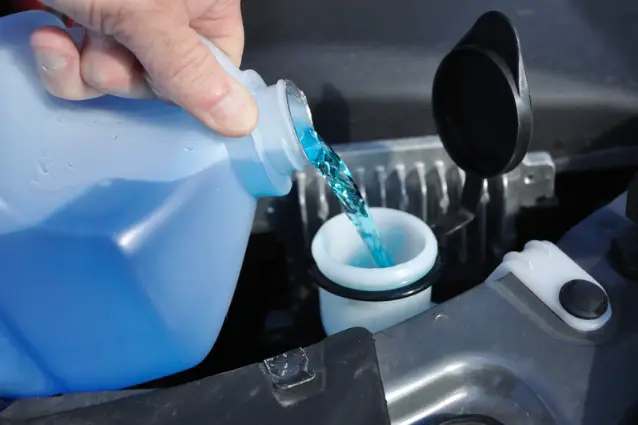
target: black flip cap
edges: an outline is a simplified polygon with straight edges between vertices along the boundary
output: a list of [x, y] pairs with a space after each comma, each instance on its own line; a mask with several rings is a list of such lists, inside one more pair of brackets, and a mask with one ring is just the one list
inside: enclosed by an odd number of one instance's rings
[[432, 94], [432, 106], [437, 130], [448, 154], [459, 167], [482, 178], [490, 178], [510, 171], [519, 165], [528, 150], [532, 135], [532, 107], [517, 32], [510, 20], [503, 13], [493, 11], [482, 15], [471, 29], [442, 61], [435, 75]]

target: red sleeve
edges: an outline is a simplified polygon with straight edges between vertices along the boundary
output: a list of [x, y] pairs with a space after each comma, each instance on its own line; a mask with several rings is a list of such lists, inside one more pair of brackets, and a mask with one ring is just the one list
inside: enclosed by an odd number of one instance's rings
[[[11, 8], [11, 12], [18, 12], [30, 10], [47, 10], [48, 8], [42, 4], [39, 0], [10, 0]], [[65, 17], [61, 17], [67, 26], [72, 26], [72, 21]]]
[[44, 5], [37, 0], [10, 0], [12, 7], [12, 11], [16, 12], [28, 10], [43, 9], [47, 9]]

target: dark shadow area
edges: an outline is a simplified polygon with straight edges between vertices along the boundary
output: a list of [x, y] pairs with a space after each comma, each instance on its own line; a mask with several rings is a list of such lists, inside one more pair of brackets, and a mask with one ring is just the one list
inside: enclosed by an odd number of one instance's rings
[[636, 50], [638, 43], [638, 4], [631, 0], [622, 0], [607, 4], [596, 0], [571, 0], [575, 11], [579, 13], [591, 27], [593, 32], [604, 41], [610, 55], [615, 55], [624, 62], [629, 72], [634, 74], [638, 82], [638, 57]]
[[558, 241], [564, 233], [598, 209], [606, 205], [626, 190], [628, 184], [635, 172], [636, 167], [624, 167], [626, 168], [593, 171], [571, 172], [558, 175], [555, 188], [556, 200], [551, 200], [544, 206], [522, 210], [518, 217], [517, 223], [518, 233], [518, 247], [522, 248], [525, 243], [531, 239]]
[[[583, 142], [582, 150], [590, 150], [590, 143], [592, 150], [606, 149], [619, 146], [622, 147], [638, 147], [638, 112], [636, 115], [621, 122], [598, 135], [593, 135], [592, 140], [588, 143]], [[638, 67], [636, 70], [637, 79], [638, 81]]]
[[634, 425], [638, 424], [638, 401], [636, 401], [626, 412], [623, 418], [619, 424], [620, 425]]
[[333, 84], [325, 84], [323, 88], [321, 97], [317, 102], [311, 105], [313, 115], [313, 119], [316, 131], [327, 141], [339, 143], [339, 142], [350, 140], [350, 128], [349, 123], [351, 114], [348, 104], [339, 90]]
[[[535, 133], [532, 149], [548, 150], [555, 155], [566, 155], [601, 147], [590, 142], [638, 113], [638, 55], [634, 54], [638, 29], [635, 23], [635, 1], [623, 0], [610, 7], [595, 0], [543, 0], [531, 3], [523, 0], [488, 0], [481, 2], [462, 0], [453, 3], [442, 1], [422, 2], [410, 0], [401, 3], [327, 0], [305, 2], [301, 5], [289, 0], [276, 0], [266, 3], [254, 0], [245, 0], [243, 4], [246, 32], [245, 66], [257, 69], [268, 82], [284, 76], [292, 79], [306, 92], [313, 103], [321, 98], [325, 84], [336, 86], [350, 107], [349, 138], [338, 142], [353, 142], [435, 134], [430, 104], [432, 80], [440, 59], [468, 29], [481, 14], [489, 10], [500, 10], [512, 19], [519, 32], [535, 113]], [[315, 117], [320, 122], [323, 114], [333, 114], [330, 107], [316, 112]], [[610, 146], [620, 146], [628, 140], [608, 140]], [[308, 29], [308, 21], [325, 23]], [[602, 23], [592, 24], [596, 18]]]

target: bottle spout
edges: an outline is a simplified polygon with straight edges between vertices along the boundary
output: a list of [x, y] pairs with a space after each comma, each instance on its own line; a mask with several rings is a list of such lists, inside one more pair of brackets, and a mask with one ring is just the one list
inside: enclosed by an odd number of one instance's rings
[[288, 110], [296, 138], [297, 143], [296, 150], [303, 154], [303, 158], [298, 155], [292, 155], [293, 161], [296, 169], [301, 169], [307, 165], [309, 161], [302, 142], [305, 134], [310, 131], [314, 132], [314, 125], [309, 105], [305, 94], [291, 80], [283, 80], [283, 84], [285, 88], [286, 98]]
[[286, 97], [288, 105], [288, 110], [296, 132], [299, 139], [308, 128], [313, 129], [314, 127], [312, 116], [306, 96], [291, 80], [284, 80], [286, 92]]
[[254, 95], [259, 109], [259, 122], [250, 137], [227, 143], [226, 147], [237, 168], [246, 189], [255, 196], [283, 196], [291, 190], [293, 173], [310, 165], [310, 161], [302, 144], [303, 133], [309, 131], [314, 131], [306, 97], [292, 82], [280, 79], [277, 83], [260, 90], [255, 91]]

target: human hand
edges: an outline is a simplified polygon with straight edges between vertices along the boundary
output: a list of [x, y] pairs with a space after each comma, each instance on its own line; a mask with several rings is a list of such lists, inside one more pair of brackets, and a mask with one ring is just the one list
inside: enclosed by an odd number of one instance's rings
[[181, 106], [209, 127], [226, 136], [241, 136], [249, 134], [256, 125], [258, 114], [257, 107], [250, 93], [237, 81], [226, 73], [210, 51], [201, 41], [200, 36], [207, 38], [219, 48], [238, 66], [241, 60], [244, 44], [244, 37], [240, 0], [40, 0], [45, 4], [63, 13], [87, 29], [87, 34], [80, 50], [68, 33], [57, 27], [41, 28], [32, 34], [31, 41], [43, 84], [52, 95], [71, 100], [81, 100], [99, 97], [105, 94], [131, 98], [150, 98], [155, 96], [144, 76], [144, 70], [152, 82], [153, 88], [163, 96]]

